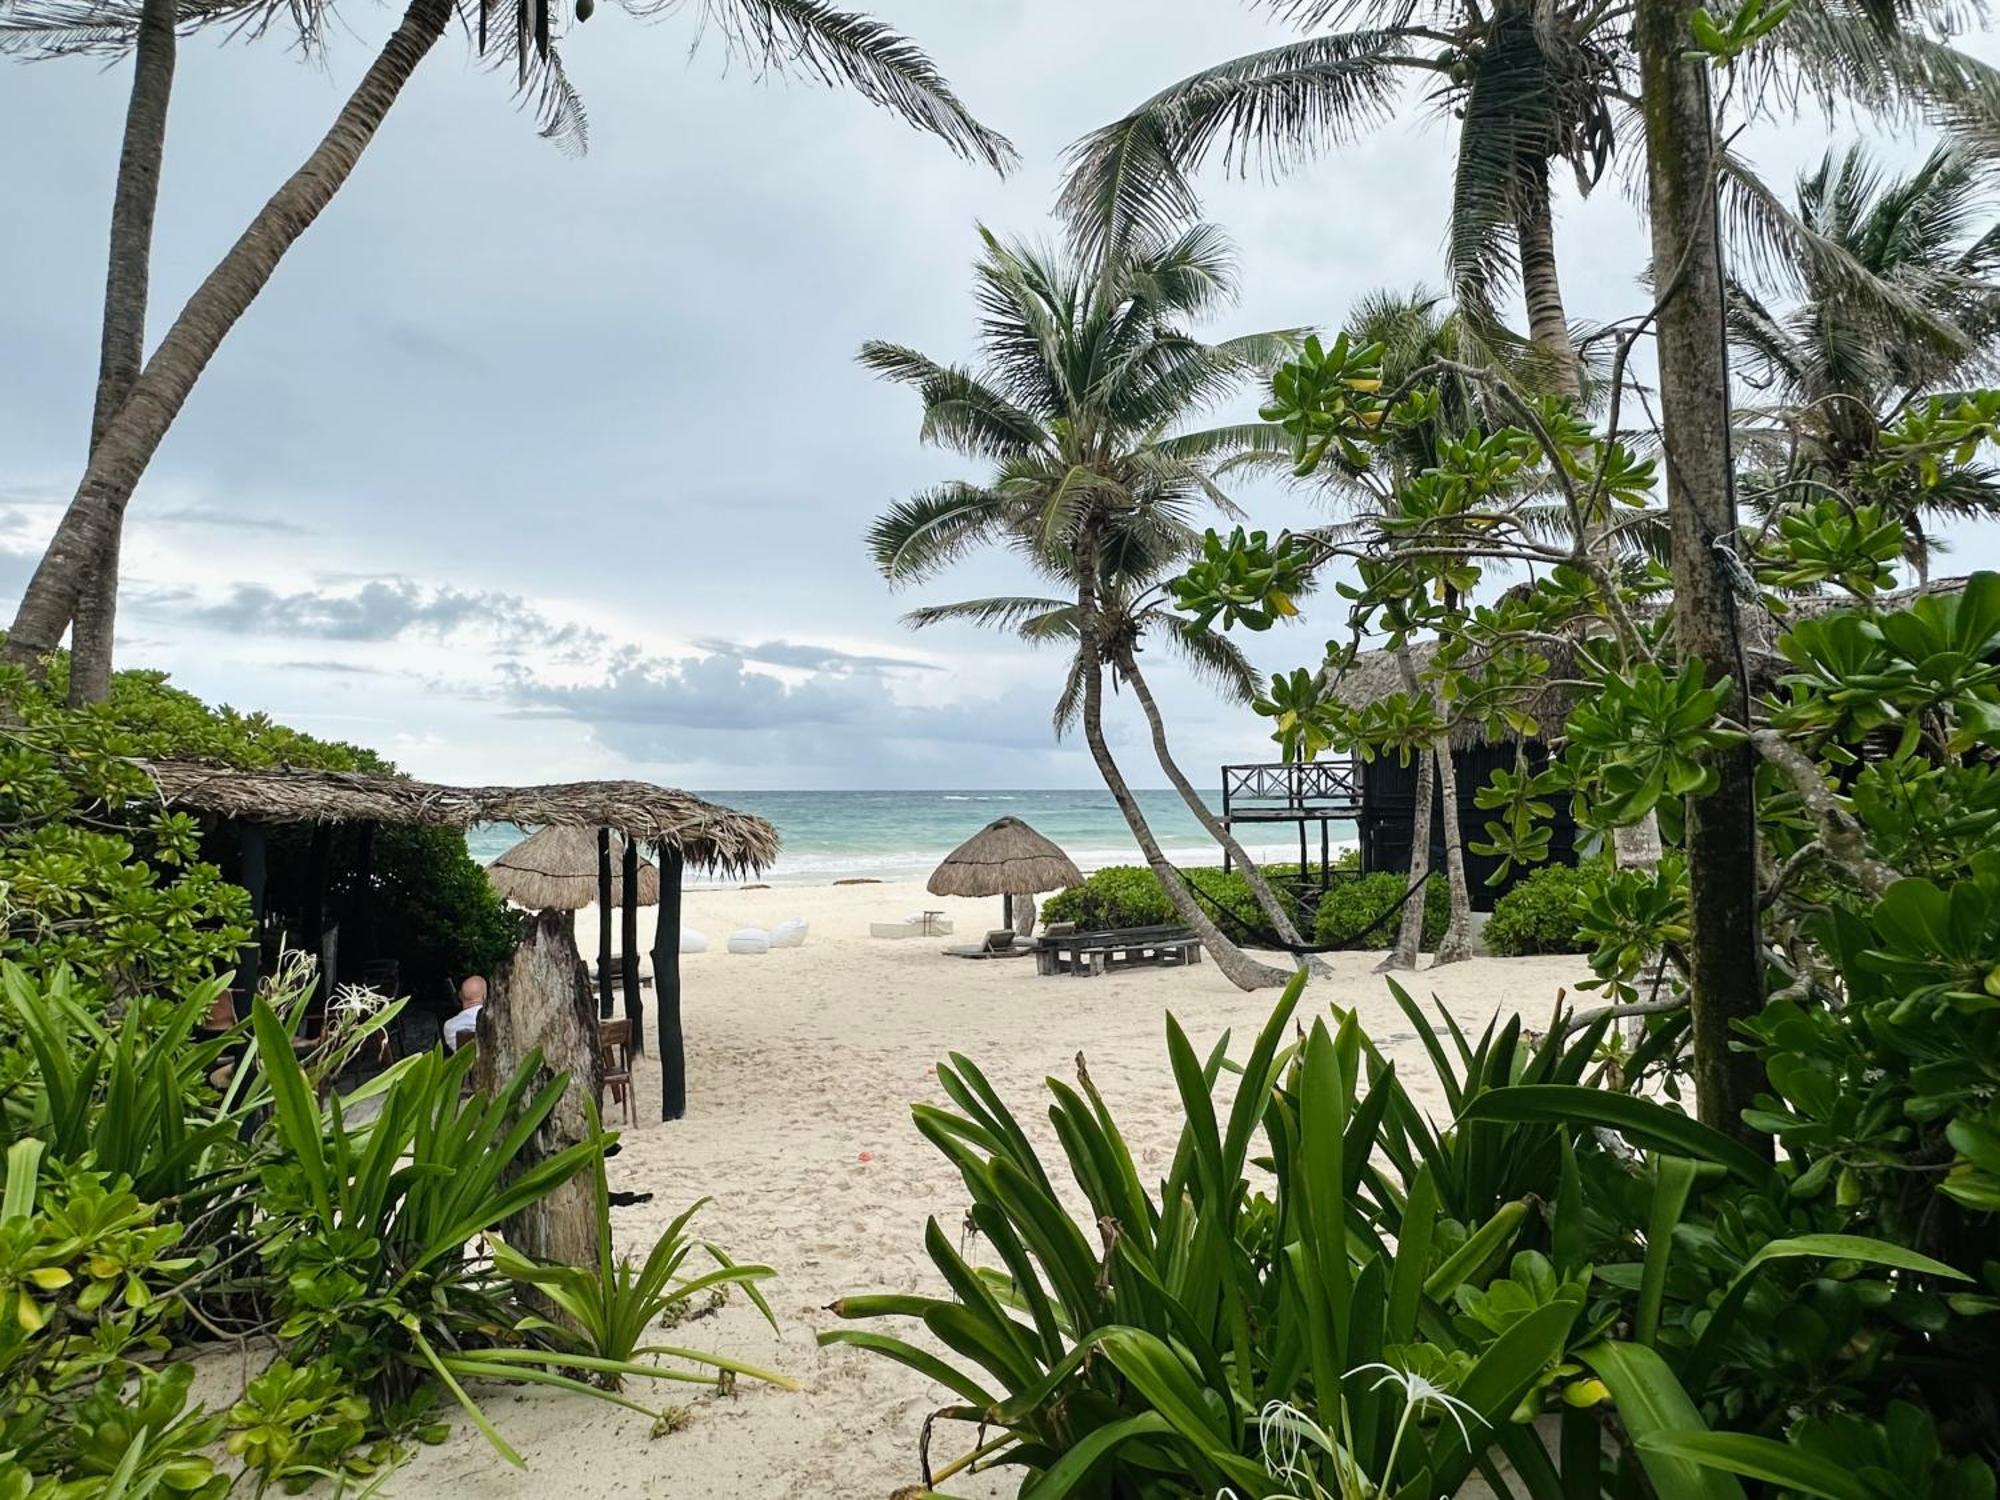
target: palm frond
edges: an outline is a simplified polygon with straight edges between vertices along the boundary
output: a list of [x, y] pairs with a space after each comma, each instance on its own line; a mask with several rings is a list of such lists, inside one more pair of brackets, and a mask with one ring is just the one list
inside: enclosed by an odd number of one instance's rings
[[[8, 0], [0, 6], [0, 54], [42, 59], [70, 56], [121, 57], [132, 49], [139, 30], [144, 0]], [[281, 20], [288, 23], [296, 46], [309, 57], [324, 51], [325, 0], [181, 0], [176, 9], [176, 30], [183, 35], [221, 25], [231, 40], [258, 40]]]
[[1009, 519], [1004, 499], [989, 489], [953, 481], [892, 505], [870, 528], [866, 542], [877, 567], [892, 583], [916, 581], [933, 574], [1002, 531]]
[[905, 624], [916, 630], [947, 623], [965, 623], [987, 628], [1014, 631], [1029, 639], [1045, 639], [1061, 633], [1049, 624], [1052, 619], [1068, 618], [1070, 633], [1074, 633], [1074, 603], [1063, 599], [1029, 596], [994, 596], [945, 604], [923, 606], [908, 612], [902, 617]]
[[1225, 166], [1247, 167], [1253, 160], [1272, 171], [1284, 171], [1385, 117], [1404, 68], [1430, 68], [1430, 61], [1408, 52], [1408, 39], [1391, 28], [1312, 36], [1205, 69], [1153, 96], [1125, 117], [1090, 134], [1069, 149], [1059, 207], [1080, 250], [1101, 266], [1111, 266], [1138, 246], [1167, 240], [1197, 212], [1198, 200], [1190, 179], [1219, 141], [1223, 143]]
[[1246, 705], [1255, 699], [1261, 687], [1261, 680], [1256, 668], [1237, 644], [1221, 632], [1201, 627], [1194, 621], [1178, 616], [1168, 616], [1161, 637], [1186, 664], [1196, 678], [1214, 688], [1231, 702]]
[[729, 53], [758, 69], [812, 78], [829, 86], [845, 87], [893, 113], [918, 130], [937, 136], [956, 154], [1005, 174], [1019, 159], [1008, 139], [982, 124], [962, 104], [932, 60], [916, 44], [878, 19], [836, 8], [822, 0], [625, 0], [627, 10], [644, 17], [696, 9], [702, 31], [718, 34]]

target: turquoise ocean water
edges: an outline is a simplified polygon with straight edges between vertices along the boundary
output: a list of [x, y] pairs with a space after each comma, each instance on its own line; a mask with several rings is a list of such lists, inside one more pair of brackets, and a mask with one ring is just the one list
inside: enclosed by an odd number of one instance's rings
[[[924, 879], [946, 853], [993, 819], [1010, 815], [1022, 819], [1065, 849], [1083, 870], [1138, 861], [1139, 854], [1120, 812], [1104, 789], [996, 791], [714, 791], [699, 794], [713, 801], [770, 819], [783, 835], [783, 852], [768, 881], [807, 884], [862, 877], [896, 880]], [[1147, 790], [1136, 793], [1149, 823], [1169, 856], [1190, 864], [1219, 863], [1219, 852], [1174, 791]], [[483, 864], [523, 835], [510, 825], [487, 825], [468, 834], [469, 851]], [[1253, 856], [1296, 859], [1296, 844], [1260, 842], [1264, 830], [1249, 827], [1238, 832]], [[1332, 825], [1334, 840], [1352, 841], [1352, 826]], [[1209, 805], [1219, 808], [1219, 794], [1208, 794]]]

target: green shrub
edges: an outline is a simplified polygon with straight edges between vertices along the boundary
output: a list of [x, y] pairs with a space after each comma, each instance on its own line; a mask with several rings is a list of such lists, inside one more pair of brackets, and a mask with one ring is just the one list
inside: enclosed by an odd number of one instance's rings
[[[1074, 922], [1082, 931], [1178, 923], [1179, 917], [1156, 875], [1148, 867], [1116, 866], [1097, 871], [1080, 886], [1057, 893], [1043, 905], [1041, 915], [1045, 923]], [[1183, 869], [1180, 873], [1196, 896], [1196, 902], [1229, 940], [1241, 944], [1272, 941], [1271, 924], [1259, 906], [1242, 873], [1212, 866]], [[1297, 923], [1299, 915], [1296, 903], [1279, 880], [1298, 867], [1272, 866], [1264, 871]]]
[[1596, 861], [1582, 866], [1552, 865], [1536, 870], [1498, 898], [1483, 933], [1484, 943], [1493, 954], [1511, 956], [1581, 952], [1588, 946], [1579, 935], [1583, 895], [1596, 879]]
[[1178, 919], [1158, 880], [1149, 868], [1130, 866], [1110, 866], [1092, 873], [1082, 884], [1057, 893], [1042, 905], [1041, 916], [1045, 924], [1074, 923], [1081, 931], [1169, 924]]
[[[1400, 913], [1386, 920], [1378, 920], [1402, 902], [1407, 877], [1393, 872], [1378, 872], [1337, 881], [1320, 902], [1314, 924], [1314, 942], [1321, 947], [1334, 946], [1349, 949], [1387, 949], [1393, 944], [1401, 918]], [[1421, 945], [1429, 951], [1442, 939], [1449, 918], [1449, 896], [1445, 880], [1434, 874], [1424, 894], [1425, 913]]]

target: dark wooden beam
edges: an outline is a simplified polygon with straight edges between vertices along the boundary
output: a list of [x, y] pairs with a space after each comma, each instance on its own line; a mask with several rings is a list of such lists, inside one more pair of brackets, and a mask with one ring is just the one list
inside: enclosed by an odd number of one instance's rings
[[368, 962], [374, 957], [373, 928], [373, 875], [376, 826], [372, 821], [357, 824], [357, 843], [353, 886], [350, 896], [350, 914], [342, 944], [342, 965], [348, 976], [356, 980], [363, 980]]
[[[327, 924], [327, 895], [332, 833], [332, 824], [321, 822], [314, 824], [310, 837], [299, 916], [300, 946], [317, 960], [323, 956], [325, 931]], [[318, 980], [321, 997], [331, 994], [333, 975], [324, 972]]]
[[680, 938], [682, 911], [683, 856], [680, 850], [663, 844], [657, 847], [660, 893], [653, 961], [657, 1006], [654, 1046], [660, 1062], [662, 1081], [662, 1120], [672, 1121], [684, 1116], [686, 1109], [685, 1061], [681, 1009]]
[[620, 948], [625, 1015], [630, 1023], [630, 1048], [635, 1055], [644, 1052], [644, 1020], [640, 981], [638, 942], [639, 856], [636, 841], [627, 836], [624, 844], [622, 869], [621, 938]]
[[597, 973], [600, 1019], [610, 1019], [613, 1013], [613, 990], [611, 963], [613, 938], [612, 869], [609, 828], [600, 828], [598, 834], [598, 901], [599, 935]]
[[268, 846], [267, 832], [263, 825], [251, 822], [237, 822], [236, 828], [239, 856], [239, 881], [250, 897], [251, 927], [249, 940], [239, 952], [234, 997], [234, 1008], [239, 1019], [247, 1016], [261, 977], [261, 951], [264, 921], [267, 908]]

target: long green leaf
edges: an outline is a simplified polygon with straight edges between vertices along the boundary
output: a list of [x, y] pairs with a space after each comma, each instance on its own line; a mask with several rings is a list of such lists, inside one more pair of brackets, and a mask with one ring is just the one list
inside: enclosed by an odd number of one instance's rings
[[262, 996], [252, 1002], [252, 1026], [260, 1065], [270, 1082], [276, 1126], [297, 1163], [323, 1227], [329, 1230], [336, 1226], [333, 1189], [324, 1155], [322, 1121], [309, 1084], [293, 1050], [286, 1027]]
[[1743, 1488], [1734, 1477], [1650, 1446], [1655, 1438], [1707, 1431], [1698, 1410], [1667, 1364], [1655, 1351], [1640, 1345], [1607, 1341], [1582, 1350], [1578, 1357], [1591, 1367], [1612, 1393], [1620, 1421], [1637, 1447], [1642, 1465], [1659, 1500], [1744, 1500]]
[[1861, 1474], [1837, 1462], [1791, 1444], [1754, 1434], [1702, 1432], [1658, 1433], [1640, 1442], [1641, 1451], [1688, 1461], [1705, 1468], [1768, 1482], [1790, 1491], [1819, 1496], [1826, 1500], [1902, 1500], [1898, 1493], [1872, 1484]]
[[1761, 1187], [1775, 1175], [1769, 1160], [1730, 1136], [1651, 1101], [1588, 1086], [1547, 1084], [1515, 1086], [1491, 1090], [1470, 1101], [1459, 1120], [1495, 1120], [1601, 1126], [1618, 1132], [1636, 1144], [1664, 1152], [1720, 1164], [1745, 1181]]
[[1674, 1229], [1679, 1222], [1697, 1177], [1696, 1164], [1683, 1157], [1657, 1156], [1655, 1170], [1655, 1186], [1649, 1212], [1646, 1253], [1638, 1302], [1634, 1317], [1634, 1341], [1650, 1347], [1656, 1342]]
[[1771, 1241], [1754, 1253], [1734, 1278], [1703, 1329], [1682, 1371], [1689, 1383], [1700, 1384], [1713, 1367], [1756, 1276], [1763, 1267], [1778, 1260], [1805, 1257], [1858, 1261], [1961, 1281], [1971, 1279], [1954, 1268], [1900, 1246], [1868, 1237], [1842, 1234], [1816, 1234]]

